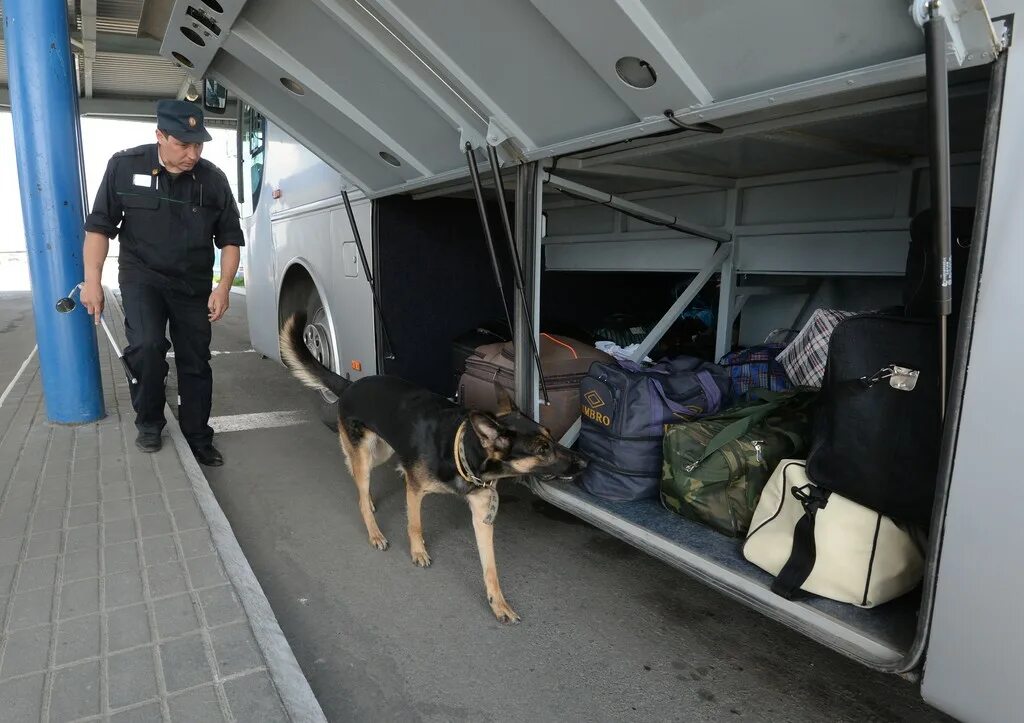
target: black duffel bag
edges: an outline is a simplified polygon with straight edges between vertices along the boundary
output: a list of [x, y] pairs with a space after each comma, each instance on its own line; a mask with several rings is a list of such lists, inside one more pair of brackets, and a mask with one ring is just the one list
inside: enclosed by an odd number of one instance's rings
[[807, 474], [814, 483], [896, 520], [929, 525], [936, 484], [941, 431], [939, 341], [937, 320], [863, 313], [846, 319], [836, 326], [830, 339], [828, 360], [813, 429], [813, 441], [807, 463]]

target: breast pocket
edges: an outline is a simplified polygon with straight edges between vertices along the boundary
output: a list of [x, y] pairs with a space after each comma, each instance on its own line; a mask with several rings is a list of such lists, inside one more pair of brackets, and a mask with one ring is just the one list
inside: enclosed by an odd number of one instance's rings
[[161, 200], [158, 194], [154, 192], [149, 192], [125, 191], [118, 194], [126, 215], [145, 215], [159, 209]]

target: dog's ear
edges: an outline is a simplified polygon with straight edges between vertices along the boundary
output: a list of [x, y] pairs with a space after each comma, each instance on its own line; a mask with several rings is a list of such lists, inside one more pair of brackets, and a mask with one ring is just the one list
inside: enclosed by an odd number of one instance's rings
[[504, 387], [495, 381], [494, 386], [498, 405], [497, 408], [497, 416], [500, 417], [519, 411], [511, 396]]
[[484, 449], [489, 452], [503, 452], [509, 449], [511, 445], [511, 440], [507, 434], [506, 429], [490, 414], [474, 411], [469, 414], [470, 422]]

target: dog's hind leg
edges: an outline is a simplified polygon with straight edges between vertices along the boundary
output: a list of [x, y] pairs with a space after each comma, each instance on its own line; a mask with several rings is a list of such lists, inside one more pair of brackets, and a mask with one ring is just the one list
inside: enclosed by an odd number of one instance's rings
[[358, 491], [360, 512], [367, 530], [370, 545], [380, 550], [387, 550], [388, 541], [379, 528], [374, 515], [374, 508], [370, 495], [370, 474], [374, 464], [374, 450], [376, 446], [376, 435], [362, 426], [344, 422], [339, 425], [339, 438]]
[[488, 523], [487, 519], [491, 504], [491, 495], [497, 495], [496, 489], [475, 491], [467, 495], [467, 500], [472, 511], [473, 523], [484, 579], [488, 602], [497, 619], [504, 623], [518, 623], [520, 618], [506, 601], [499, 584], [493, 542], [493, 519]]

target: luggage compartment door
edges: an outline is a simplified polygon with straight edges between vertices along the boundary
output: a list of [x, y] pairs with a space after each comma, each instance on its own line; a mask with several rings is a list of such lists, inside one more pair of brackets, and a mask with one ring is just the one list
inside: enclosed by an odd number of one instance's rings
[[[924, 76], [924, 36], [907, 10], [908, 0], [859, 0], [845, 3], [793, 0], [756, 3], [745, 0], [451, 0], [222, 0], [218, 3], [175, 0], [160, 53], [189, 67], [190, 76], [216, 78], [301, 142], [371, 198], [466, 176], [464, 144], [500, 143], [504, 158], [535, 160], [674, 129], [666, 110], [685, 123], [713, 122], [727, 127], [729, 117], [752, 112], [778, 113], [787, 104], [838, 93], [862, 93], [871, 87]], [[948, 62], [951, 68], [990, 62], [999, 44], [983, 0], [942, 0], [949, 35]], [[209, 30], [201, 47], [181, 31], [198, 22]]]

